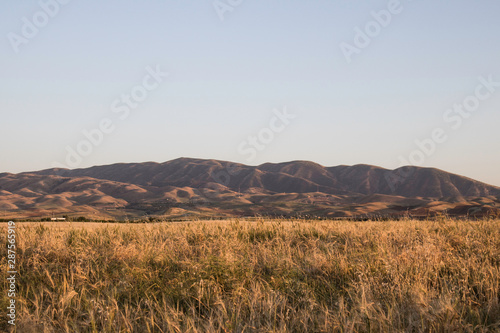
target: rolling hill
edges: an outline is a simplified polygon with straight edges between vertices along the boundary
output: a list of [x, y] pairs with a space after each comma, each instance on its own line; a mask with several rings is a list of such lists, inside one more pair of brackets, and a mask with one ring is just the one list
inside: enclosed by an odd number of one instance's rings
[[500, 188], [437, 169], [408, 166], [394, 170], [367, 165], [325, 167], [310, 161], [295, 161], [283, 163], [267, 163], [257, 166], [252, 166], [224, 161], [181, 158], [163, 163], [124, 163], [73, 170], [63, 169], [52, 169], [18, 174], [0, 173], [0, 208], [6, 216], [41, 217], [53, 214], [83, 215], [104, 218], [134, 218], [147, 215], [167, 217], [198, 216], [233, 216], [262, 214], [291, 216], [300, 215], [339, 217], [412, 214], [422, 216], [439, 214], [444, 212], [457, 215], [474, 215], [497, 214], [500, 210]]

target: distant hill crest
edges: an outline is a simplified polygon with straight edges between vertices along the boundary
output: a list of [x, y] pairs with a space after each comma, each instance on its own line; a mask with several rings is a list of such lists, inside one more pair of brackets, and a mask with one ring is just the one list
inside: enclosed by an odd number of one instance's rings
[[199, 159], [182, 157], [168, 162], [122, 163], [71, 170], [65, 169], [52, 169], [16, 174], [0, 173], [0, 209], [12, 212], [24, 211], [42, 214], [52, 211], [86, 212], [95, 211], [105, 215], [126, 214], [139, 215], [143, 213], [164, 215], [176, 212], [240, 214], [265, 213], [288, 214], [309, 212], [337, 216], [362, 213], [391, 214], [400, 212], [405, 207], [420, 214], [457, 209], [466, 213], [470, 207], [480, 207], [491, 211], [500, 210], [500, 188], [438, 169], [409, 166], [392, 170], [365, 164], [326, 167], [310, 161], [295, 161], [279, 163], [266, 163], [256, 166], [217, 160]]

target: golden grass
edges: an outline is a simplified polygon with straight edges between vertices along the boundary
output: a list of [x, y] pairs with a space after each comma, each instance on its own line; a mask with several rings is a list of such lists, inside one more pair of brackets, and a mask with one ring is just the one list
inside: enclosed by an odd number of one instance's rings
[[[448, 220], [442, 221], [357, 222], [337, 221], [297, 222], [281, 220], [253, 222], [233, 220], [224, 222], [163, 223], [159, 224], [71, 225], [18, 224], [18, 309], [17, 332], [397, 332], [476, 332], [500, 331], [500, 220], [469, 222]], [[6, 282], [6, 237], [2, 237], [2, 280]], [[5, 310], [8, 300], [6, 292], [1, 292], [0, 307]], [[1, 316], [0, 329], [9, 330], [6, 316]], [[6, 236], [6, 225], [2, 224], [2, 233]]]

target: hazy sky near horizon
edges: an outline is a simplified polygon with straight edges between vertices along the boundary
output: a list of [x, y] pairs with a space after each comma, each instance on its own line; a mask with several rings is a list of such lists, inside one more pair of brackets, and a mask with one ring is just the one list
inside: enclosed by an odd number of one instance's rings
[[310, 160], [326, 166], [371, 164], [393, 169], [405, 164], [434, 167], [500, 186], [500, 72], [499, 1], [442, 1], [418, 0], [394, 1], [219, 0], [105, 1], [87, 0], [43, 1], [4, 1], [0, 15], [0, 46], [1, 172], [22, 172], [64, 166], [73, 168], [124, 162], [166, 161], [180, 157], [208, 158], [233, 161], [253, 165], [294, 160]]

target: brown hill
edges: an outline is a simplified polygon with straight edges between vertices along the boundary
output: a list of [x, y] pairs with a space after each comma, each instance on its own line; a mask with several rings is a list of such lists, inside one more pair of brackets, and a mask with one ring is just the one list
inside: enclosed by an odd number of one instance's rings
[[327, 167], [308, 161], [296, 161], [276, 164], [268, 163], [257, 166], [252, 166], [222, 161], [182, 158], [163, 163], [144, 163], [118, 164], [73, 170], [51, 169], [33, 173], [40, 175], [57, 175], [67, 177], [88, 177], [144, 186], [162, 187], [167, 186], [200, 188], [210, 183], [220, 183], [233, 191], [244, 190], [255, 187], [278, 193], [294, 193], [321, 192], [333, 194], [383, 194], [410, 197], [431, 197], [435, 198], [469, 196], [500, 196], [500, 188], [434, 168], [408, 167], [392, 170], [366, 165]]
[[181, 158], [163, 163], [124, 163], [76, 170], [54, 169], [18, 174], [0, 173], [0, 209], [15, 214], [25, 211], [43, 215], [51, 211], [73, 213], [95, 211], [99, 216], [120, 218], [127, 215], [138, 216], [146, 214], [171, 215], [175, 212], [186, 214], [204, 214], [226, 216], [234, 215], [277, 214], [287, 215], [300, 214], [328, 216], [389, 215], [412, 211], [421, 215], [437, 213], [446, 209], [464, 215], [471, 211], [500, 212], [500, 188], [433, 168], [405, 167], [393, 170], [367, 165], [325, 167], [309, 161], [297, 161], [282, 163], [268, 163], [257, 166], [251, 166], [224, 161]]

